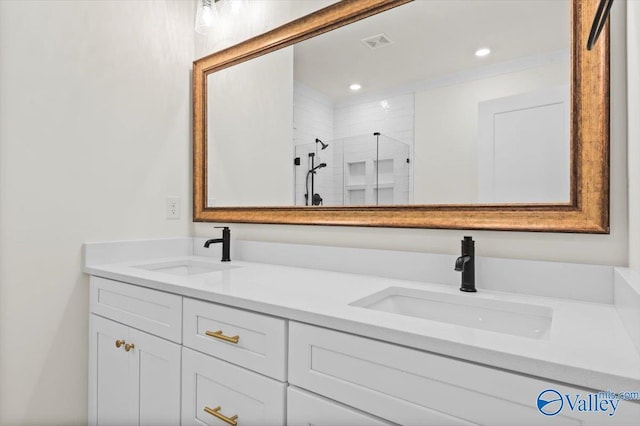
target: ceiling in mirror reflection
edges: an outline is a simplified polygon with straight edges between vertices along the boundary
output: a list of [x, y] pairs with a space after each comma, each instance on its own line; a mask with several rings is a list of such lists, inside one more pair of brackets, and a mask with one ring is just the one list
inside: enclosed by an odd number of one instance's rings
[[[562, 0], [499, 0], [495, 1], [459, 0], [418, 0], [295, 45], [294, 62], [294, 78], [335, 100], [354, 94], [348, 87], [356, 81], [363, 86], [357, 94], [394, 88], [404, 85], [442, 77], [465, 71], [538, 55], [554, 53], [568, 56], [570, 27], [569, 2]], [[381, 35], [387, 36], [391, 43], [380, 43], [380, 47], [372, 49], [363, 40]], [[474, 54], [479, 48], [491, 48], [491, 55], [479, 59]]]

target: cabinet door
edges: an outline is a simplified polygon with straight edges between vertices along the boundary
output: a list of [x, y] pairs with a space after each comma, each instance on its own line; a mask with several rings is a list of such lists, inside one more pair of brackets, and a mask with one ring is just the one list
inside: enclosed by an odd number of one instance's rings
[[173, 343], [134, 329], [129, 329], [129, 340], [135, 347], [129, 351], [130, 367], [130, 386], [134, 400], [132, 405], [136, 408], [135, 417], [136, 423], [142, 425], [178, 425], [180, 421], [180, 365], [181, 357], [180, 346]]
[[345, 425], [356, 426], [390, 426], [393, 424], [330, 400], [304, 391], [295, 387], [289, 386], [287, 393], [287, 424], [298, 426], [341, 426]]
[[182, 425], [198, 425], [221, 426], [237, 424], [242, 426], [253, 425], [265, 426], [270, 425], [285, 425], [285, 384], [245, 369], [183, 347], [182, 352], [183, 363], [182, 368]]
[[124, 349], [124, 345], [116, 346], [117, 340], [128, 341], [129, 335], [128, 327], [94, 315], [90, 315], [89, 384], [89, 423], [93, 425], [130, 425], [138, 423], [131, 417], [134, 410], [132, 406], [131, 390], [129, 386], [129, 358]]
[[[89, 423], [93, 425], [115, 426], [122, 425], [179, 425], [180, 413], [180, 346], [162, 339], [95, 315], [90, 315], [90, 330]], [[121, 340], [119, 347], [115, 344]]]

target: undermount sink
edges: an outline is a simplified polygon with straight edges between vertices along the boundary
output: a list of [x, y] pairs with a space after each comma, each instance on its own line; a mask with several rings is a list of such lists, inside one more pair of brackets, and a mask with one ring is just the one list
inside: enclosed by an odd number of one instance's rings
[[152, 264], [148, 264], [133, 266], [134, 268], [180, 276], [187, 276], [203, 274], [238, 268], [240, 267], [224, 263], [212, 263], [203, 261], [187, 260], [179, 260]]
[[548, 339], [552, 321], [553, 311], [550, 307], [516, 302], [503, 301], [479, 297], [475, 294], [464, 294], [456, 295], [423, 290], [395, 287], [391, 287], [349, 304], [353, 306], [401, 315], [513, 335], [536, 339]]

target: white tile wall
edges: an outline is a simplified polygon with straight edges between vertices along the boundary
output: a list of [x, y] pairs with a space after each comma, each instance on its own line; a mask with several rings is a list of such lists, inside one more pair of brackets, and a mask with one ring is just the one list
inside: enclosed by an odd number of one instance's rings
[[[391, 139], [382, 134], [380, 137], [379, 156], [381, 163], [379, 173], [379, 184], [382, 191], [384, 185], [389, 184], [393, 188], [385, 188], [385, 190], [391, 189], [392, 191], [383, 200], [382, 193], [378, 204], [409, 204], [412, 200], [412, 190], [411, 171], [412, 163], [407, 163], [407, 159], [411, 157], [411, 146], [396, 140]], [[386, 162], [390, 161], [391, 170], [386, 170], [382, 161]]]
[[[376, 204], [405, 204], [409, 202], [409, 165], [406, 161], [410, 154], [410, 147], [406, 144], [392, 139], [384, 135], [380, 135], [379, 150], [376, 145], [376, 137], [372, 134], [368, 134], [341, 139], [344, 146], [344, 165], [345, 205]], [[376, 182], [376, 155], [378, 155], [381, 162], [378, 177], [378, 181], [381, 191], [377, 201], [375, 188]]]
[[[333, 103], [330, 98], [302, 83], [294, 81], [294, 140], [295, 156], [301, 157], [301, 166], [295, 166], [295, 183], [294, 188], [296, 205], [304, 205], [305, 182], [306, 174], [308, 170], [309, 152], [316, 153], [315, 164], [326, 162], [328, 167], [318, 170], [315, 177], [315, 192], [321, 195], [324, 205], [335, 205], [334, 186], [334, 170], [340, 163], [336, 163], [333, 158], [334, 146], [330, 143], [328, 148], [321, 151], [315, 142], [317, 137], [326, 143], [334, 139], [334, 114]], [[311, 195], [309, 201], [311, 204]]]
[[334, 112], [334, 138], [342, 138], [379, 132], [409, 145], [413, 145], [414, 135], [414, 95], [411, 93], [398, 95], [376, 100], [368, 100], [362, 103], [350, 104], [336, 104]]
[[[400, 161], [401, 156], [405, 162], [395, 175], [393, 192], [387, 190], [384, 195], [389, 203], [404, 204], [412, 201], [411, 195], [413, 191], [410, 169], [411, 165], [406, 166], [406, 157], [411, 158], [414, 134], [414, 94], [405, 94], [393, 96], [378, 100], [369, 100], [337, 106], [325, 95], [300, 82], [294, 82], [294, 136], [295, 156], [301, 157], [301, 165], [295, 167], [295, 205], [304, 205], [304, 194], [306, 190], [306, 174], [309, 160], [308, 152], [316, 152], [315, 163], [327, 162], [327, 167], [318, 171], [315, 177], [315, 192], [321, 195], [325, 205], [340, 205], [351, 204], [343, 186], [347, 178], [344, 160], [369, 158], [369, 168], [373, 167], [373, 160], [375, 156], [375, 141], [374, 132], [380, 132], [384, 135], [397, 140], [408, 146], [407, 153], [402, 152], [402, 145], [382, 143], [386, 151], [384, 158], [394, 158], [394, 163]], [[318, 150], [315, 144], [316, 137], [328, 143], [329, 147], [322, 151]], [[376, 196], [370, 192], [366, 198], [369, 205]]]
[[[408, 145], [408, 157], [412, 158], [414, 139], [414, 93], [394, 95], [374, 100], [368, 99], [361, 102], [337, 103], [334, 112], [334, 138], [352, 138], [356, 136], [372, 136], [376, 132], [380, 132], [383, 136], [380, 140], [385, 140], [384, 135]], [[391, 197], [393, 204], [404, 204], [412, 202], [413, 182], [411, 169], [412, 163], [408, 167], [408, 172], [405, 164], [400, 167], [396, 163], [397, 171], [394, 177], [394, 186], [393, 195], [387, 193], [385, 197]], [[369, 154], [370, 144], [358, 145], [349, 139], [348, 145], [352, 145], [345, 151], [345, 155], [352, 158], [365, 157]], [[395, 162], [401, 157], [407, 157], [405, 153], [393, 152], [396, 144], [390, 143], [381, 143], [388, 152], [381, 154], [381, 158], [393, 158]], [[371, 137], [370, 142], [375, 140]], [[344, 203], [348, 203], [347, 198]]]
[[[336, 148], [336, 144], [332, 141], [325, 150], [320, 150], [320, 146], [316, 146], [315, 142], [311, 144], [301, 144], [295, 146], [295, 156], [300, 157], [301, 162], [300, 166], [295, 166], [295, 199], [296, 205], [304, 205], [304, 195], [306, 191], [306, 178], [307, 172], [311, 167], [311, 162], [309, 157], [309, 153], [315, 153], [315, 157], [314, 164], [326, 163], [327, 167], [317, 170], [314, 180], [314, 191], [319, 194], [323, 199], [323, 205], [341, 205], [341, 199], [336, 199], [334, 189], [336, 182], [341, 189], [342, 181], [341, 171], [342, 165], [340, 148]], [[334, 158], [336, 154], [340, 155], [339, 159]], [[309, 190], [311, 193], [311, 184], [309, 181]], [[311, 203], [311, 197], [308, 202]]]
[[328, 97], [304, 84], [294, 80], [294, 145], [315, 143], [316, 138], [326, 141], [334, 139], [334, 108], [332, 100]]

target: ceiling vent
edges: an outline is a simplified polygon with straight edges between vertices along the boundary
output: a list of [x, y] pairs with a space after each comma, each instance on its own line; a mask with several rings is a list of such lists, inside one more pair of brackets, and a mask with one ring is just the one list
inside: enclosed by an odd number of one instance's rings
[[374, 50], [389, 46], [394, 43], [386, 34], [382, 33], [380, 34], [365, 38], [361, 40], [364, 44], [372, 50]]

